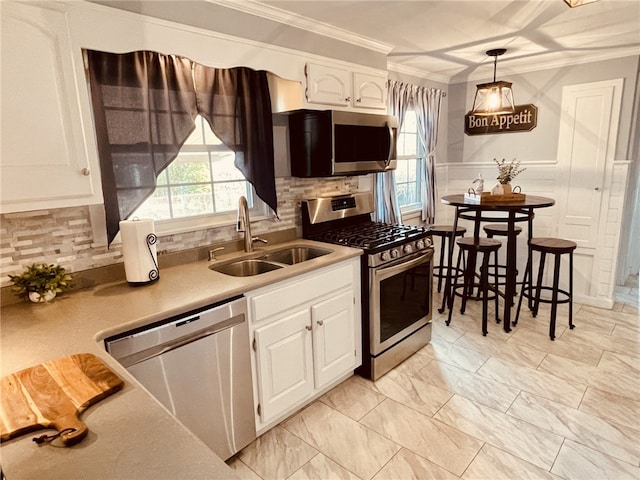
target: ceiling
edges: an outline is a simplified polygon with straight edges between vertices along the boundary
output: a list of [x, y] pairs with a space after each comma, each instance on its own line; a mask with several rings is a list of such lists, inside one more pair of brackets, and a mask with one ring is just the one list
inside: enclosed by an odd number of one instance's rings
[[263, 15], [275, 20], [378, 50], [388, 55], [389, 69], [422, 76], [446, 83], [493, 77], [493, 58], [486, 55], [486, 50], [505, 47], [508, 51], [498, 59], [498, 79], [504, 74], [523, 72], [640, 54], [640, 0], [601, 0], [572, 9], [562, 0], [505, 0], [493, 1], [471, 0], [424, 0], [420, 1], [354, 0], [231, 0], [219, 2], [232, 7]]

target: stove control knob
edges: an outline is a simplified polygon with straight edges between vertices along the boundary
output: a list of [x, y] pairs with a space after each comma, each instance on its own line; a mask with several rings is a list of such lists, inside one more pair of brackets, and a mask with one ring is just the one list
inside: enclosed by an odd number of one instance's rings
[[388, 261], [390, 258], [389, 252], [387, 251], [385, 251], [380, 254], [380, 256], [381, 260], [386, 261]]
[[411, 253], [413, 250], [412, 246], [409, 244], [405, 245], [404, 244], [403, 251], [406, 255], [407, 254]]
[[421, 239], [416, 242], [416, 247], [417, 249], [421, 249], [425, 248], [425, 245], [424, 240]]
[[399, 255], [399, 253], [397, 249], [392, 249], [390, 252], [391, 257], [393, 258], [397, 258]]

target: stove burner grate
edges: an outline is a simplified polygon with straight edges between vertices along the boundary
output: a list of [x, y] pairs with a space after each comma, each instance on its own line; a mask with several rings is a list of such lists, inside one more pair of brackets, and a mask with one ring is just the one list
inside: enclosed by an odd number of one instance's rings
[[373, 249], [394, 243], [418, 235], [422, 235], [426, 232], [423, 228], [414, 226], [390, 224], [379, 222], [368, 223], [350, 226], [327, 231], [313, 236], [313, 239], [321, 241], [366, 249]]

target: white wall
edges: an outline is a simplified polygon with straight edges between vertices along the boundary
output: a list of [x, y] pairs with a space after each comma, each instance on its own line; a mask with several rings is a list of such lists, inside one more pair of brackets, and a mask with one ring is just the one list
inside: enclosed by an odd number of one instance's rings
[[516, 157], [524, 162], [551, 160], [556, 159], [562, 90], [563, 86], [619, 78], [625, 78], [619, 132], [615, 160], [627, 160], [629, 139], [631, 132], [636, 79], [640, 57], [633, 56], [604, 61], [549, 70], [544, 70], [502, 78], [498, 72], [497, 79], [511, 81], [516, 105], [532, 103], [538, 107], [538, 125], [533, 131], [490, 135], [468, 136], [464, 133], [464, 116], [471, 108], [478, 81], [450, 85], [448, 101], [449, 106], [448, 131], [448, 162], [467, 162], [490, 161], [494, 158], [511, 158]]

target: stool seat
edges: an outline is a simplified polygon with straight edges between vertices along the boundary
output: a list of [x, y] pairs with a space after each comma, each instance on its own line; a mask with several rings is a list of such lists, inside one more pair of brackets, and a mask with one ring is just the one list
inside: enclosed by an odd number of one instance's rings
[[[508, 225], [502, 224], [489, 224], [483, 227], [483, 229], [489, 238], [493, 236], [508, 236]], [[519, 235], [522, 231], [522, 229], [520, 226], [514, 225], [513, 232], [514, 230], [515, 235]]]
[[490, 252], [497, 251], [502, 245], [500, 241], [487, 238], [481, 238], [466, 237], [460, 239], [456, 242], [459, 247], [464, 250], [468, 250], [472, 249], [476, 250], [480, 252]]
[[562, 254], [569, 253], [577, 248], [577, 244], [575, 242], [568, 240], [556, 238], [532, 238], [530, 242], [530, 246], [532, 250], [553, 254]]
[[[451, 237], [453, 232], [453, 225], [435, 225], [428, 228], [428, 233], [438, 236], [446, 236]], [[455, 236], [463, 236], [466, 232], [466, 228], [461, 226], [457, 226]]]

